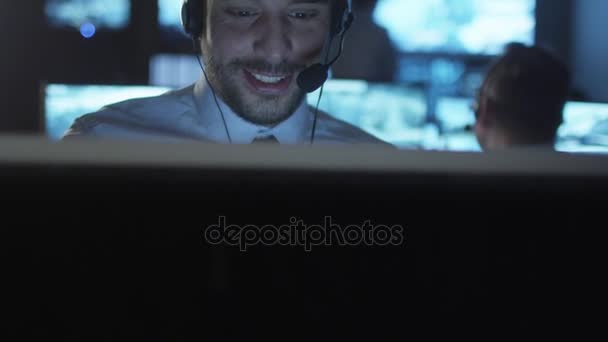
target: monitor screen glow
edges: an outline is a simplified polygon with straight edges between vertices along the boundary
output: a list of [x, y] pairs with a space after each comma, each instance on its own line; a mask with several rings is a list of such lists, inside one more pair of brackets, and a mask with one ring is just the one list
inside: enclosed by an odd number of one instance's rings
[[578, 137], [583, 136], [592, 131], [597, 124], [608, 119], [608, 104], [598, 103], [571, 102], [566, 105], [564, 116], [564, 123], [560, 129], [559, 135], [565, 138], [572, 136]]
[[81, 28], [85, 25], [93, 25], [97, 28], [104, 29], [122, 29], [128, 26], [130, 22], [131, 12], [131, 4], [130, 0], [46, 0], [45, 7], [45, 11], [48, 22], [53, 26], [58, 27], [62, 27]]
[[181, 30], [181, 1], [169, 0], [158, 0], [158, 17], [159, 23], [161, 27], [170, 28], [176, 30]]
[[564, 113], [564, 121], [558, 132], [559, 139], [557, 145], [558, 149], [564, 151], [601, 153], [608, 153], [608, 104], [597, 103], [569, 102], [566, 106]]
[[44, 103], [45, 109], [44, 117], [46, 128], [45, 127], [47, 137], [52, 140], [59, 140], [76, 119], [81, 116], [98, 110], [107, 105], [130, 99], [154, 96], [161, 94], [171, 89], [163, 87], [133, 86], [79, 85], [50, 84], [46, 86]]
[[471, 108], [472, 99], [466, 98], [456, 98], [446, 97], [439, 100], [436, 106], [436, 118], [442, 132], [441, 139], [443, 143], [443, 149], [453, 151], [468, 151], [472, 152], [481, 151], [481, 148], [474, 133], [466, 129], [468, 125], [473, 125], [475, 122], [475, 118]]
[[[423, 148], [427, 140], [432, 139], [433, 133], [429, 131], [426, 125], [427, 107], [425, 92], [421, 89], [405, 86], [386, 84], [376, 84], [358, 80], [330, 80], [324, 87], [319, 109], [362, 129], [367, 132], [383, 140], [402, 147]], [[318, 99], [319, 91], [309, 94], [308, 99], [310, 105], [315, 106]]]
[[376, 22], [387, 30], [393, 41], [401, 51], [415, 53], [445, 53], [462, 54], [493, 55], [501, 52], [504, 45], [513, 41], [529, 44], [534, 42], [536, 21], [535, 17], [536, 5], [536, 0], [380, 0], [374, 16]]

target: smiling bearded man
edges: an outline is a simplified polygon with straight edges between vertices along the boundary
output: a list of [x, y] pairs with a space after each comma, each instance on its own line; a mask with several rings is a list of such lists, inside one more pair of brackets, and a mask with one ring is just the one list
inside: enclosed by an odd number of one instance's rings
[[352, 1], [342, 0], [185, 0], [182, 9], [182, 21], [185, 29], [201, 52], [203, 73], [196, 84], [155, 97], [131, 100], [106, 106], [99, 111], [79, 117], [65, 135], [64, 139], [79, 137], [124, 138], [177, 140], [184, 139], [218, 143], [250, 144], [258, 141], [275, 142], [282, 144], [343, 143], [386, 144], [356, 127], [310, 107], [306, 101], [309, 90], [303, 90], [298, 79], [303, 71], [316, 64], [328, 62], [323, 57], [331, 42], [343, 38], [352, 19]]

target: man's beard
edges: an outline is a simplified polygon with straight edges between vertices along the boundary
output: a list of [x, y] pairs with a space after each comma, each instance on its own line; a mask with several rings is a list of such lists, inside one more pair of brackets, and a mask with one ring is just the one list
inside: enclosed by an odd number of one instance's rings
[[204, 53], [205, 67], [206, 72], [213, 89], [235, 113], [244, 119], [255, 124], [270, 126], [278, 124], [291, 116], [301, 104], [307, 94], [298, 88], [290, 90], [288, 94], [279, 96], [256, 94], [247, 89], [246, 81], [243, 77], [244, 69], [277, 74], [292, 74], [296, 76], [305, 66], [284, 62], [280, 64], [274, 65], [260, 59], [236, 59], [224, 65], [217, 63], [211, 53]]

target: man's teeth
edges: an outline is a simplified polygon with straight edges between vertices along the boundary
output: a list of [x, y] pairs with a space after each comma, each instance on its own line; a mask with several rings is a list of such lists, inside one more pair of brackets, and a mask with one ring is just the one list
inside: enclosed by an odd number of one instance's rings
[[286, 78], [286, 76], [270, 76], [262, 75], [254, 73], [251, 73], [257, 80], [265, 83], [269, 83], [273, 84], [274, 83], [278, 83]]

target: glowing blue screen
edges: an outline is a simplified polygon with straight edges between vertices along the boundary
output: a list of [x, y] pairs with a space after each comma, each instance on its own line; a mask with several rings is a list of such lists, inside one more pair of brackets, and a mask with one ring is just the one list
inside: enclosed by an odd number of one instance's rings
[[501, 52], [505, 44], [510, 42], [533, 43], [536, 23], [535, 16], [536, 0], [380, 0], [374, 16], [376, 22], [387, 29], [394, 43], [404, 52], [481, 54], [488, 55], [493, 55]]
[[48, 22], [54, 26], [80, 28], [85, 24], [94, 24], [97, 28], [118, 29], [122, 29], [129, 25], [131, 14], [131, 4], [130, 0], [46, 0], [45, 7], [45, 11]]

